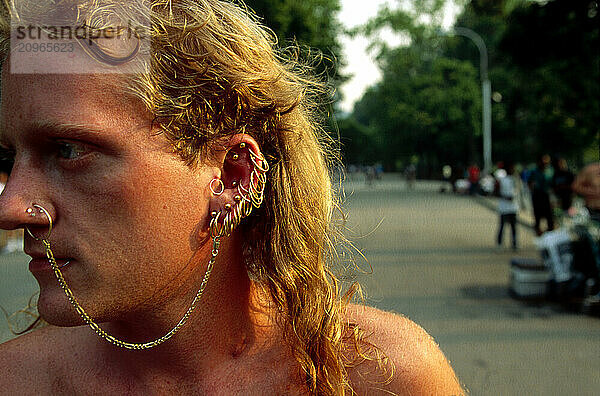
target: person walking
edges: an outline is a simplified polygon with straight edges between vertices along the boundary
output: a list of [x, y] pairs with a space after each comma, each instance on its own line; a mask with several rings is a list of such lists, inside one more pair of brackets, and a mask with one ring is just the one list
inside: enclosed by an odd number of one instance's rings
[[498, 248], [502, 248], [504, 226], [508, 223], [511, 227], [512, 245], [512, 249], [514, 250], [518, 249], [516, 229], [516, 218], [518, 210], [518, 206], [517, 199], [519, 195], [519, 191], [517, 178], [514, 175], [514, 164], [506, 164], [506, 175], [498, 179], [500, 199], [498, 205], [499, 219], [500, 219], [497, 237], [497, 244]]
[[479, 191], [479, 185], [481, 173], [480, 169], [477, 164], [473, 163], [468, 169], [468, 180], [470, 184], [469, 191], [469, 195], [474, 195], [478, 193]]
[[549, 192], [550, 190], [550, 183], [547, 178], [545, 171], [550, 162], [550, 155], [543, 155], [538, 160], [537, 167], [531, 174], [528, 180], [529, 189], [530, 189], [532, 197], [532, 204], [534, 213], [535, 221], [534, 227], [537, 235], [541, 236], [543, 233], [540, 226], [542, 218], [546, 220], [547, 227], [546, 231], [550, 231], [554, 229], [554, 222], [550, 200]]
[[564, 158], [559, 158], [556, 163], [555, 171], [552, 180], [552, 186], [554, 193], [559, 200], [561, 210], [566, 213], [572, 205], [573, 197], [573, 193], [571, 185], [574, 181], [574, 174], [569, 169], [567, 162]]

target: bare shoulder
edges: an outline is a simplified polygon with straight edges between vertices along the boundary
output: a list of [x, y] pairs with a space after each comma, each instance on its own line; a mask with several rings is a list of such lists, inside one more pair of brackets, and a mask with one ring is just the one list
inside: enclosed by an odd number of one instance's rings
[[409, 395], [463, 395], [464, 393], [454, 372], [441, 350], [430, 335], [418, 325], [407, 318], [399, 315], [364, 306], [350, 305], [347, 312], [348, 320], [364, 331], [366, 342], [373, 345], [387, 357], [389, 363], [381, 369], [376, 362], [366, 361], [357, 365], [349, 370], [350, 381], [356, 393], [360, 395], [386, 394]]
[[60, 369], [58, 362], [62, 360], [63, 364], [67, 364], [71, 361], [67, 339], [71, 342], [77, 333], [74, 329], [58, 328], [49, 326], [21, 336], [0, 345], [0, 370], [3, 374], [0, 378], [0, 389], [11, 394], [49, 394], [55, 375]]

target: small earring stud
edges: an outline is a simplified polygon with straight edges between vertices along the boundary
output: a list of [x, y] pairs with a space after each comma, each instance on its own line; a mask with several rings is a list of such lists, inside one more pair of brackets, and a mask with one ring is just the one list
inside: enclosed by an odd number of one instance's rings
[[35, 217], [36, 215], [34, 210], [32, 209], [34, 208], [29, 207], [26, 209], [26, 213], [31, 217]]
[[246, 147], [246, 145], [243, 141], [242, 143], [240, 143], [239, 147], [242, 149]]
[[232, 158], [233, 160], [237, 160], [239, 159], [239, 155], [237, 154], [233, 154]]
[[230, 211], [232, 207], [232, 205], [228, 203], [224, 205], [224, 208], [228, 211]]
[[237, 187], [238, 183], [238, 181], [233, 181], [232, 183], [232, 187]]
[[213, 217], [213, 218], [217, 216], [217, 211], [212, 211], [211, 213], [211, 217]]
[[240, 195], [236, 195], [235, 194], [234, 199], [236, 202], [240, 202], [241, 201], [241, 197]]

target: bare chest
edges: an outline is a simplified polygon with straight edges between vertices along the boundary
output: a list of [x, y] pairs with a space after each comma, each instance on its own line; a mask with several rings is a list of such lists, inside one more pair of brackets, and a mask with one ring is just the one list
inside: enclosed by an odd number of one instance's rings
[[293, 364], [287, 362], [276, 365], [272, 364], [257, 364], [253, 365], [241, 364], [230, 364], [217, 367], [201, 376], [183, 375], [179, 376], [167, 375], [142, 376], [129, 374], [108, 369], [74, 370], [69, 373], [63, 373], [53, 379], [52, 383], [48, 388], [48, 394], [75, 395], [96, 395], [115, 394], [136, 396], [141, 395], [213, 395], [217, 396], [224, 395], [303, 395], [307, 393]]

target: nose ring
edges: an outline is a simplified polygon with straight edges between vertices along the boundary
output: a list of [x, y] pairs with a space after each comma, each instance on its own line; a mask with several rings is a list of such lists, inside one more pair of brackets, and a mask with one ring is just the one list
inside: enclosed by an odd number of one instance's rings
[[[47, 241], [50, 237], [52, 231], [53, 225], [52, 217], [47, 210], [43, 207], [37, 204], [33, 204], [32, 206], [38, 209], [40, 213], [43, 213], [47, 217], [49, 222], [48, 227], [47, 235], [43, 238], [36, 237], [29, 229], [26, 225], [25, 229], [29, 235], [37, 241], [45, 240]], [[35, 211], [30, 207], [25, 210], [29, 215], [33, 217], [35, 216]]]

